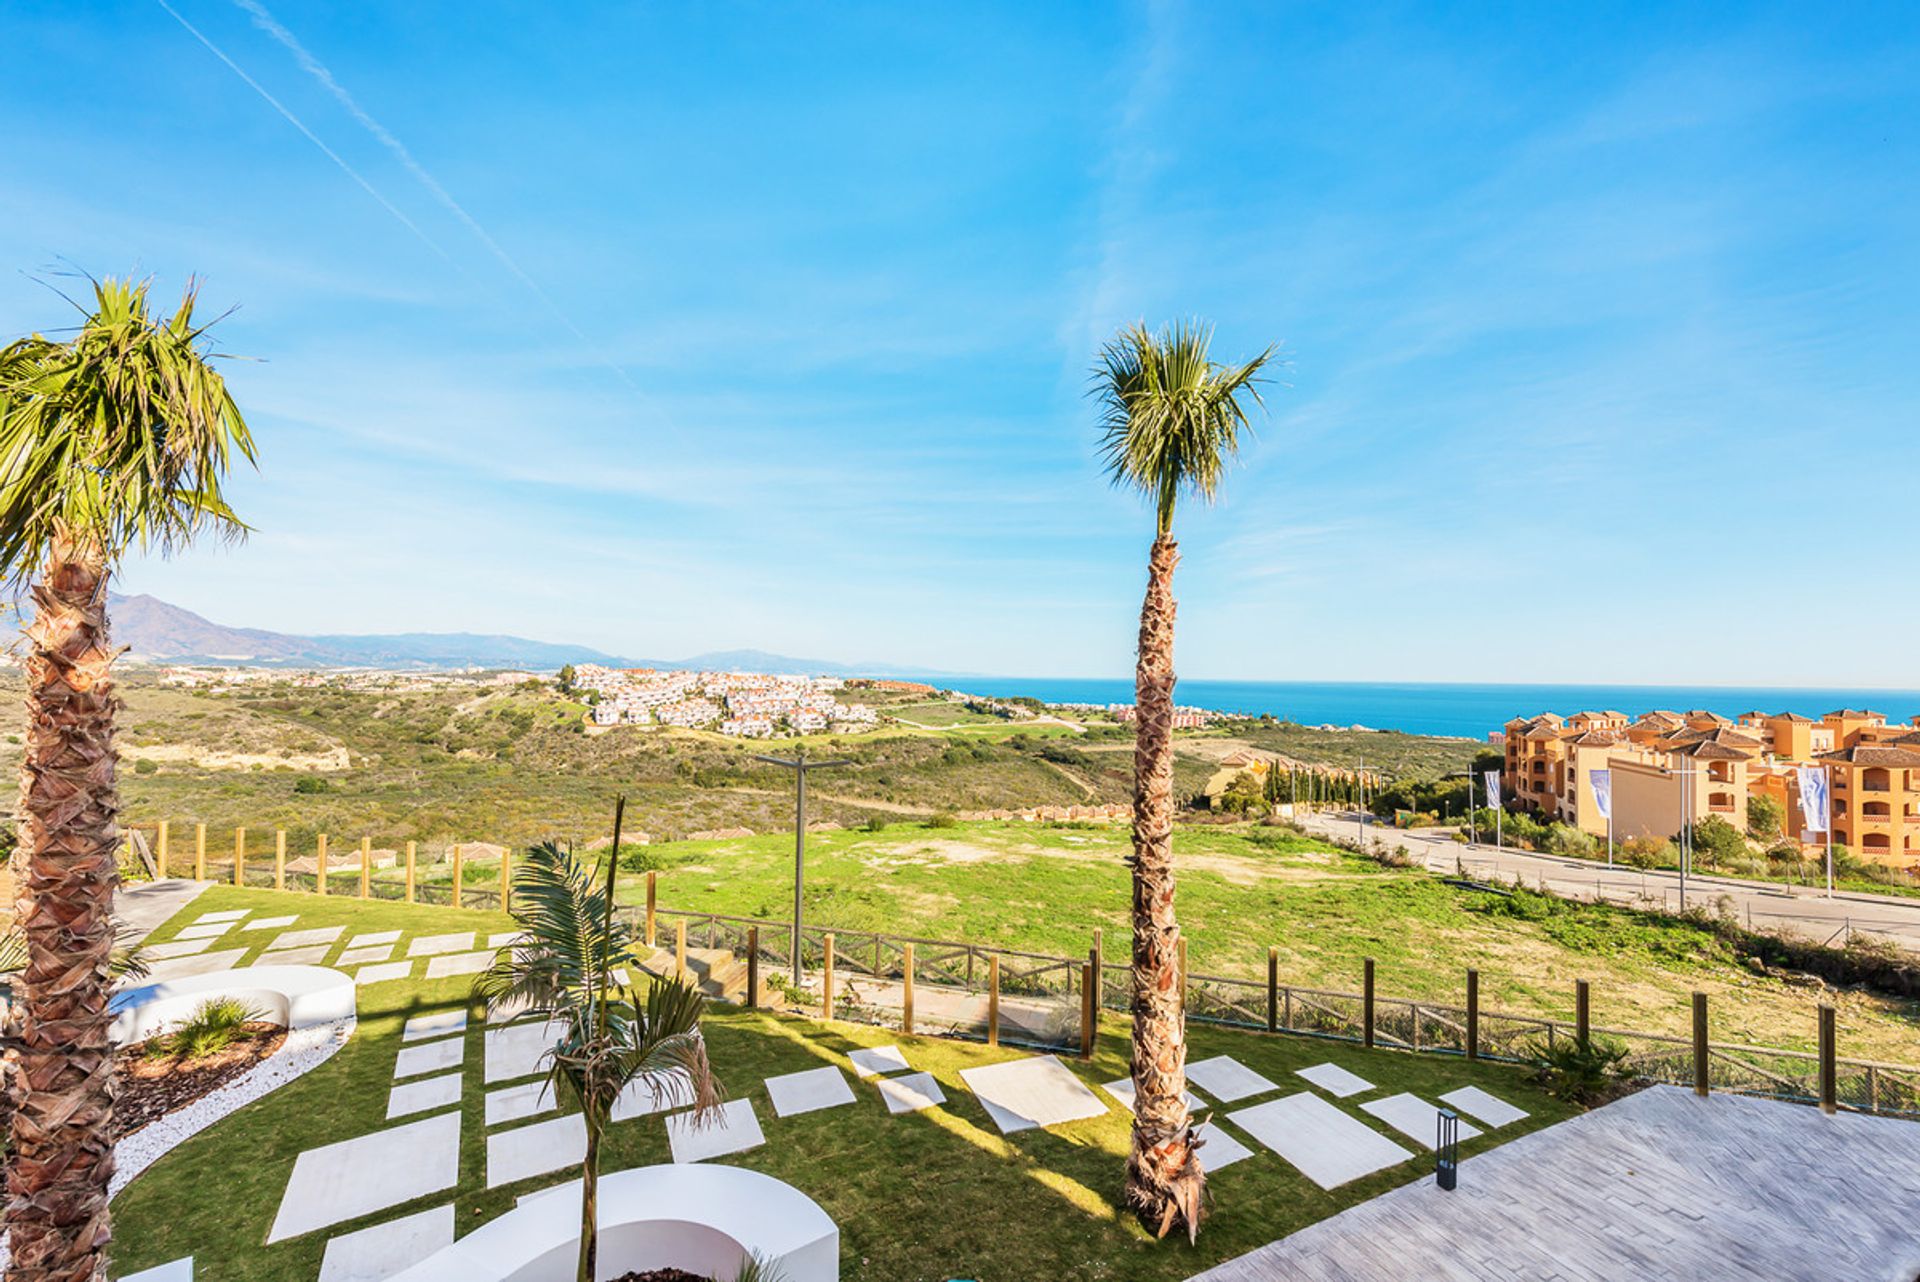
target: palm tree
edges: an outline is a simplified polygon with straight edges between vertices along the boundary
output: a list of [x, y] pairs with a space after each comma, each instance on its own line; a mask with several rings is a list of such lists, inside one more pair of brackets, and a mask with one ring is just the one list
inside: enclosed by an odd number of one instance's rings
[[1133, 829], [1132, 1075], [1137, 1094], [1126, 1188], [1126, 1199], [1150, 1230], [1163, 1237], [1179, 1222], [1195, 1237], [1202, 1214], [1205, 1184], [1186, 1105], [1183, 995], [1180, 990], [1171, 831], [1174, 805], [1172, 739], [1175, 605], [1171, 585], [1179, 554], [1171, 532], [1176, 500], [1184, 490], [1210, 502], [1248, 424], [1243, 396], [1259, 402], [1255, 383], [1273, 348], [1239, 367], [1218, 366], [1209, 359], [1210, 329], [1197, 323], [1171, 325], [1155, 335], [1141, 325], [1129, 326], [1103, 347], [1095, 366], [1093, 390], [1102, 410], [1102, 455], [1114, 484], [1142, 491], [1155, 503], [1156, 527], [1139, 629], [1136, 677], [1136, 736]]
[[659, 1102], [690, 1086], [696, 1120], [710, 1117], [721, 1101], [721, 1089], [710, 1069], [699, 1024], [706, 1002], [699, 989], [679, 979], [653, 981], [644, 999], [617, 984], [612, 970], [632, 961], [636, 939], [630, 924], [615, 913], [614, 883], [624, 809], [623, 797], [615, 803], [614, 844], [607, 853], [605, 886], [597, 888], [591, 868], [551, 842], [533, 848], [514, 874], [513, 914], [521, 927], [521, 939], [476, 980], [475, 994], [491, 1002], [515, 1000], [566, 1025], [547, 1057], [550, 1083], [557, 1094], [562, 1088], [579, 1105], [586, 1128], [578, 1267], [579, 1282], [595, 1282], [597, 1263], [597, 1191], [600, 1142], [617, 1098], [636, 1081]]
[[27, 733], [23, 764], [20, 839], [15, 858], [17, 918], [28, 947], [16, 990], [21, 995], [7, 1205], [12, 1277], [22, 1282], [89, 1282], [103, 1275], [110, 1234], [107, 1195], [113, 1164], [113, 1055], [108, 1033], [118, 808], [113, 733], [116, 708], [106, 607], [109, 574], [131, 546], [171, 553], [209, 532], [234, 539], [246, 531], [221, 494], [232, 457], [254, 458], [251, 434], [211, 359], [191, 282], [172, 316], [150, 314], [146, 282], [94, 281], [93, 300], [76, 332], [62, 342], [35, 334], [0, 349], [0, 579], [16, 584], [31, 576], [35, 619], [26, 630]]

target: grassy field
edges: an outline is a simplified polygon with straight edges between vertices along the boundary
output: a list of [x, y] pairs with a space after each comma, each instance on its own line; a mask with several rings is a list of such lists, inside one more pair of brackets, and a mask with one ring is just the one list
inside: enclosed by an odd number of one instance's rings
[[[1454, 889], [1426, 872], [1390, 868], [1281, 828], [1184, 827], [1176, 830], [1180, 912], [1194, 972], [1261, 979], [1269, 945], [1278, 945], [1285, 982], [1357, 991], [1364, 958], [1376, 958], [1382, 994], [1458, 1003], [1468, 966], [1480, 969], [1484, 1002], [1504, 1009], [1571, 1018], [1573, 979], [1593, 983], [1595, 1022], [1623, 1028], [1682, 1034], [1690, 1027], [1689, 994], [1700, 989], [1712, 997], [1715, 1038], [1803, 1049], [1814, 1045], [1817, 1000], [1838, 1004], [1843, 1054], [1920, 1062], [1920, 1006], [1883, 996], [1757, 975], [1706, 927], [1607, 906], [1516, 901]], [[807, 914], [816, 925], [956, 939], [1065, 955], [1084, 955], [1095, 927], [1105, 930], [1109, 955], [1121, 955], [1129, 921], [1128, 835], [1124, 828], [1013, 823], [818, 833], [808, 841]], [[777, 919], [790, 914], [793, 850], [790, 836], [656, 845], [647, 851], [665, 907]], [[636, 900], [643, 893], [637, 878], [624, 892]]]
[[[788, 1180], [818, 1201], [842, 1230], [842, 1277], [851, 1282], [933, 1282], [948, 1278], [1175, 1281], [1432, 1170], [1425, 1154], [1328, 1194], [1270, 1153], [1261, 1152], [1210, 1179], [1214, 1212], [1197, 1245], [1152, 1241], [1117, 1204], [1129, 1124], [1122, 1110], [1047, 1131], [1002, 1137], [957, 1075], [966, 1067], [1016, 1057], [1011, 1049], [894, 1035], [878, 1029], [721, 1007], [706, 1022], [711, 1056], [732, 1097], [751, 1100], [771, 1143], [725, 1160]], [[192, 1254], [198, 1276], [213, 1282], [306, 1282], [317, 1275], [328, 1234], [367, 1226], [395, 1211], [262, 1247], [297, 1155], [309, 1148], [381, 1129], [402, 1023], [412, 1014], [467, 1002], [468, 979], [392, 983], [362, 989], [358, 1034], [329, 1062], [190, 1140], [135, 1181], [115, 1203], [115, 1273], [122, 1275]], [[1294, 1069], [1332, 1060], [1390, 1091], [1412, 1091], [1427, 1097], [1475, 1083], [1531, 1112], [1530, 1119], [1463, 1145], [1468, 1155], [1571, 1114], [1511, 1068], [1363, 1049], [1309, 1039], [1193, 1029], [1192, 1057], [1230, 1054], [1291, 1091]], [[871, 1083], [857, 1083], [855, 1106], [784, 1119], [774, 1117], [762, 1082], [769, 1076], [836, 1062], [851, 1048], [899, 1042], [911, 1064], [935, 1074], [949, 1100], [944, 1108], [896, 1118], [886, 1114]], [[204, 912], [239, 908], [300, 915], [300, 927], [346, 922], [350, 933], [396, 928], [412, 933], [505, 927], [499, 915], [213, 888], [153, 936], [159, 942]], [[571, 1177], [566, 1171], [486, 1190], [484, 1117], [478, 1080], [484, 1025], [475, 1006], [467, 1041], [456, 1221], [463, 1233], [510, 1208], [518, 1196]], [[669, 1160], [663, 1125], [656, 1116], [614, 1125], [605, 1157], [608, 1171]], [[1124, 1030], [1111, 1020], [1093, 1061], [1069, 1066], [1091, 1086], [1127, 1075]], [[444, 1195], [399, 1209], [417, 1210], [444, 1202]]]

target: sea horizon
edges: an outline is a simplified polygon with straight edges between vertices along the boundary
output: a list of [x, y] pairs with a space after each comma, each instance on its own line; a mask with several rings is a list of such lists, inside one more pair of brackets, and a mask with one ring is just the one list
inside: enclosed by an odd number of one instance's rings
[[[1732, 718], [1750, 711], [1789, 712], [1813, 718], [1844, 707], [1884, 713], [1890, 722], [1906, 722], [1920, 714], [1920, 690], [1858, 687], [1798, 687], [1541, 683], [1331, 682], [1244, 681], [1195, 678], [1177, 683], [1178, 704], [1252, 716], [1265, 715], [1306, 725], [1356, 726], [1415, 734], [1482, 739], [1514, 717], [1550, 712], [1568, 715], [1585, 710], [1615, 710], [1635, 715], [1658, 708], [1679, 711], [1701, 709]], [[999, 698], [1030, 697], [1049, 703], [1131, 704], [1134, 684], [1130, 678], [1103, 678], [988, 676], [960, 678], [932, 675], [914, 678], [940, 688]]]

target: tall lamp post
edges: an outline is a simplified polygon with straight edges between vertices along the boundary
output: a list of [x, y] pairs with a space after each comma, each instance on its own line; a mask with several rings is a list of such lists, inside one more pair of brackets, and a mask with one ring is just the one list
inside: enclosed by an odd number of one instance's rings
[[792, 940], [793, 981], [797, 988], [802, 982], [802, 958], [801, 954], [804, 876], [806, 781], [808, 771], [854, 764], [850, 759], [808, 760], [803, 746], [797, 748], [793, 759], [757, 754], [754, 759], [792, 770], [796, 778], [795, 843], [795, 871]]

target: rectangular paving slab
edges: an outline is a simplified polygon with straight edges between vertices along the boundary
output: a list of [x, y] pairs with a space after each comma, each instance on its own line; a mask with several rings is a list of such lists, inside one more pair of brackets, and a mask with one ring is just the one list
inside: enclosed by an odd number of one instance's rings
[[352, 948], [368, 947], [385, 944], [390, 945], [397, 943], [403, 932], [395, 929], [356, 935], [348, 940], [347, 947]]
[[[557, 1107], [551, 1084], [543, 1079], [506, 1087], [486, 1093], [484, 1102], [486, 1127], [492, 1127], [538, 1115]], [[616, 1113], [612, 1120], [620, 1120]]]
[[293, 924], [298, 920], [297, 915], [286, 915], [254, 919], [244, 924], [241, 928], [243, 932], [259, 931], [273, 929], [280, 929]]
[[1296, 1070], [1296, 1074], [1338, 1098], [1343, 1098], [1374, 1089], [1374, 1085], [1350, 1071], [1331, 1063], [1323, 1063], [1308, 1068]]
[[335, 962], [337, 966], [345, 967], [386, 962], [390, 959], [393, 949], [393, 945], [379, 945], [359, 948], [349, 947], [343, 950]]
[[[1102, 1089], [1112, 1096], [1131, 1114], [1134, 1110], [1134, 1103], [1137, 1087], [1131, 1078], [1124, 1078], [1115, 1081], [1102, 1084]], [[1205, 1109], [1211, 1107], [1189, 1090], [1183, 1093], [1186, 1105], [1190, 1111]]]
[[855, 1103], [854, 1093], [839, 1068], [829, 1065], [813, 1069], [767, 1078], [765, 1084], [774, 1110], [779, 1117], [786, 1117]]
[[408, 1042], [465, 1032], [468, 1025], [468, 1011], [464, 1006], [445, 1010], [430, 1012], [409, 1018], [403, 1026], [402, 1041]]
[[1228, 1114], [1228, 1120], [1289, 1162], [1322, 1189], [1330, 1189], [1409, 1159], [1413, 1154], [1324, 1099], [1306, 1091]]
[[666, 1119], [666, 1127], [673, 1159], [676, 1163], [694, 1162], [749, 1150], [765, 1143], [765, 1138], [749, 1099], [738, 1098], [721, 1105], [716, 1114], [697, 1125], [692, 1112], [675, 1113]]
[[849, 1059], [858, 1076], [863, 1079], [895, 1072], [906, 1071], [910, 1066], [897, 1044], [880, 1047], [857, 1049], [849, 1053]]
[[317, 1282], [382, 1282], [454, 1242], [454, 1207], [451, 1203], [330, 1238], [324, 1252]]
[[458, 1071], [438, 1076], [398, 1084], [391, 1088], [386, 1116], [389, 1120], [459, 1103], [462, 1091], [462, 1076]]
[[409, 978], [414, 964], [411, 960], [398, 962], [374, 964], [362, 966], [355, 974], [355, 985], [365, 985]]
[[262, 954], [257, 963], [261, 965], [320, 965], [325, 961], [332, 948], [332, 944], [320, 944], [305, 947], [276, 950]]
[[310, 946], [324, 943], [330, 944], [344, 932], [344, 925], [332, 926], [285, 932], [278, 936], [267, 946], [269, 950]]
[[1094, 1092], [1053, 1055], [1042, 1055], [961, 1070], [960, 1077], [974, 1093], [1004, 1135], [1107, 1114], [1109, 1109]]
[[501, 1082], [545, 1072], [545, 1055], [566, 1031], [564, 1021], [544, 1020], [489, 1028], [484, 1035], [484, 1080], [488, 1083]]
[[490, 1188], [579, 1164], [585, 1156], [586, 1130], [582, 1114], [575, 1114], [491, 1133], [487, 1137], [487, 1184]]
[[[1422, 1100], [1410, 1093], [1400, 1094], [1362, 1104], [1362, 1109], [1430, 1149], [1437, 1148], [1437, 1129], [1438, 1107]], [[1461, 1119], [1458, 1124], [1458, 1138], [1463, 1142], [1481, 1134], [1480, 1129]]]
[[149, 981], [163, 981], [228, 970], [237, 965], [247, 954], [249, 950], [241, 948], [206, 952], [154, 963], [149, 968]]
[[458, 1180], [460, 1112], [452, 1111], [303, 1152], [297, 1159], [267, 1241], [271, 1243], [366, 1215], [452, 1188]]
[[242, 909], [206, 913], [196, 918], [193, 924], [197, 925], [218, 922], [233, 922], [245, 918], [251, 910]]
[[397, 1057], [394, 1078], [410, 1077], [430, 1072], [441, 1072], [458, 1067], [463, 1062], [465, 1045], [464, 1038], [454, 1037], [438, 1041], [403, 1047]]
[[235, 921], [225, 921], [191, 925], [182, 928], [174, 938], [182, 940], [219, 937], [234, 929]]
[[894, 1077], [881, 1078], [875, 1083], [889, 1112], [896, 1115], [925, 1109], [945, 1103], [946, 1098], [934, 1075], [924, 1072], [913, 1072]]
[[694, 1103], [695, 1094], [691, 1081], [684, 1072], [676, 1069], [665, 1073], [640, 1075], [626, 1085], [616, 1099], [610, 1115], [612, 1121], [618, 1122], [666, 1111], [688, 1107]]
[[1195, 1127], [1195, 1135], [1204, 1142], [1199, 1150], [1199, 1161], [1204, 1172], [1211, 1174], [1255, 1155], [1252, 1151], [1222, 1127], [1207, 1121]]
[[1222, 1055], [1187, 1065], [1186, 1074], [1189, 1082], [1221, 1102], [1232, 1102], [1281, 1089], [1277, 1084], [1228, 1056]]
[[1497, 1128], [1526, 1118], [1529, 1113], [1501, 1100], [1478, 1087], [1468, 1086], [1440, 1096], [1440, 1100], [1457, 1111], [1468, 1115], [1489, 1126]]
[[490, 951], [471, 952], [431, 956], [427, 963], [426, 978], [433, 979], [480, 973], [492, 964], [494, 954]]
[[166, 943], [146, 945], [142, 948], [142, 954], [149, 962], [172, 959], [201, 953], [207, 950], [215, 940], [209, 937], [177, 939]]
[[469, 931], [416, 937], [410, 944], [407, 955], [411, 957], [431, 956], [472, 950], [474, 942], [474, 932]]

